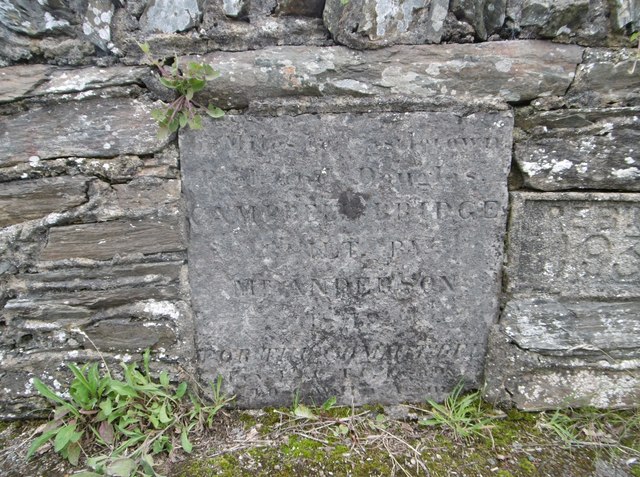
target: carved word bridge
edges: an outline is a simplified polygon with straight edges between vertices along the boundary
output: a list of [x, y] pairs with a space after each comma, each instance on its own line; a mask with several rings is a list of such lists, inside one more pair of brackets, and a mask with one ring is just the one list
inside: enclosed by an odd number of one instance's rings
[[496, 321], [507, 204], [507, 177], [510, 161], [512, 117], [506, 112], [477, 113], [465, 116], [441, 112], [318, 114], [270, 116], [230, 115], [219, 121], [209, 121], [203, 131], [180, 133], [181, 160], [189, 221], [189, 265], [200, 372], [206, 380], [221, 374], [241, 406], [287, 405], [297, 388], [306, 399], [320, 401], [335, 395], [342, 403], [393, 402], [441, 397], [461, 379], [477, 385], [481, 373], [489, 326]]

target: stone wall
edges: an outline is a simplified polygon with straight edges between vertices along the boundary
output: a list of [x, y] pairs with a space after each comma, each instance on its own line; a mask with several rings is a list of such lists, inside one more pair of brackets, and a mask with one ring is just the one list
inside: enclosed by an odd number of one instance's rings
[[[508, 224], [506, 228], [502, 292], [494, 297], [502, 312], [481, 317], [491, 325], [484, 377], [488, 399], [530, 410], [569, 405], [628, 406], [640, 401], [640, 165], [640, 66], [628, 36], [640, 28], [640, 4], [635, 0], [548, 1], [544, 0], [409, 0], [392, 2], [363, 0], [223, 0], [84, 0], [46, 1], [0, 0], [0, 407], [4, 418], [27, 416], [41, 405], [31, 382], [37, 376], [62, 392], [68, 379], [65, 362], [98, 361], [97, 347], [110, 362], [135, 359], [146, 348], [174, 372], [211, 377], [216, 370], [203, 369], [198, 358], [187, 253], [192, 216], [184, 201], [178, 137], [158, 140], [150, 111], [170, 96], [144, 61], [137, 42], [147, 41], [157, 57], [190, 56], [211, 64], [223, 73], [199, 95], [227, 109], [227, 118], [310, 114], [450, 112], [462, 118], [496, 110], [514, 117]], [[470, 367], [483, 368], [484, 351]], [[434, 395], [443, 396], [456, 373]]]

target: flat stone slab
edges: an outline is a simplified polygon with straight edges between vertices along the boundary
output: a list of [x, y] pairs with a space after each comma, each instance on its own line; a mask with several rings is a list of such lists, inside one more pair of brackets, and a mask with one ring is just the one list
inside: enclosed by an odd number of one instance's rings
[[575, 189], [590, 189], [632, 191], [640, 191], [640, 107], [601, 109], [565, 109], [517, 115], [516, 124], [524, 134], [515, 142], [514, 155], [523, 176], [526, 186], [546, 191], [555, 191]]
[[595, 107], [608, 107], [612, 105], [627, 106], [640, 105], [640, 68], [634, 66], [637, 56], [636, 48], [607, 49], [603, 48], [587, 48], [584, 52], [584, 56], [576, 71], [575, 79], [572, 83], [566, 94], [567, 99], [572, 106]]
[[640, 350], [637, 345], [640, 341], [640, 301], [602, 302], [591, 300], [567, 301], [535, 298], [509, 301], [505, 307], [500, 322], [500, 330], [512, 340], [517, 347], [543, 354], [561, 356], [597, 356], [601, 358], [640, 358]]
[[[145, 155], [154, 153], [162, 149], [169, 141], [157, 139], [157, 125], [151, 117], [151, 110], [159, 104], [130, 98], [113, 98], [106, 101], [95, 99], [38, 107], [14, 116], [0, 116], [0, 166], [5, 167], [27, 163], [36, 168], [40, 160], [64, 157], [113, 157], [123, 154]], [[46, 136], [40, 133], [47, 130]]]
[[402, 95], [417, 99], [443, 96], [465, 100], [492, 98], [504, 101], [527, 101], [542, 96], [563, 95], [574, 77], [576, 68], [582, 57], [583, 48], [575, 45], [562, 45], [539, 41], [520, 40], [470, 44], [415, 45], [362, 51], [341, 47], [274, 47], [248, 51], [212, 53], [196, 59], [208, 63], [221, 72], [221, 76], [207, 85], [200, 95], [225, 108], [246, 107], [251, 101], [277, 97], [324, 96], [342, 96], [371, 97]]
[[513, 192], [512, 197], [512, 227], [509, 240], [508, 282], [507, 291], [512, 294], [552, 294], [561, 296], [586, 298], [593, 297], [622, 298], [640, 296], [640, 199], [636, 194], [610, 193], [539, 193]]
[[521, 348], [515, 345], [510, 337], [499, 329], [497, 325], [490, 335], [485, 377], [484, 396], [490, 402], [508, 405], [516, 405], [519, 409], [531, 411], [572, 407], [625, 408], [636, 407], [640, 396], [640, 369], [637, 359], [619, 359], [609, 356], [605, 351], [596, 356], [582, 356], [574, 352], [568, 352], [564, 355], [549, 355]]
[[41, 218], [50, 213], [66, 211], [75, 206], [81, 205], [87, 201], [87, 188], [88, 178], [80, 176], [74, 177], [62, 177], [46, 178], [38, 180], [26, 180], [3, 183], [0, 192], [0, 227], [4, 227], [33, 219]]
[[458, 115], [448, 112], [320, 114], [269, 116], [228, 116], [218, 121], [208, 121], [202, 131], [180, 133], [181, 164], [190, 225], [188, 255], [201, 377], [211, 381], [219, 372], [242, 406], [287, 405], [298, 388], [304, 398], [319, 401], [335, 395], [341, 403], [418, 401], [430, 396], [441, 399], [461, 379], [473, 387], [481, 375], [489, 326], [497, 319], [503, 242], [507, 205], [507, 177], [510, 161], [512, 119], [509, 113], [498, 112]]
[[96, 260], [109, 260], [115, 257], [138, 253], [143, 254], [149, 254], [178, 251], [184, 250], [183, 235], [183, 228], [181, 222], [174, 218], [167, 219], [151, 218], [136, 220], [121, 219], [112, 221], [54, 227], [50, 229], [47, 242], [40, 256], [41, 260], [49, 261], [76, 258], [84, 258]]

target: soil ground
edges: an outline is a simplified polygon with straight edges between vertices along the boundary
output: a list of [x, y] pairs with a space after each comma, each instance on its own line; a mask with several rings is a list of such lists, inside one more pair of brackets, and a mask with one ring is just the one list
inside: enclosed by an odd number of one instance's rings
[[[586, 410], [571, 414], [484, 411], [486, 418], [471, 424], [471, 435], [466, 437], [464, 428], [444, 424], [424, 425], [429, 414], [411, 406], [396, 406], [388, 408], [377, 407], [355, 408], [334, 407], [326, 411], [314, 407], [310, 417], [301, 417], [290, 409], [267, 409], [255, 411], [226, 410], [217, 416], [213, 427], [193, 437], [194, 448], [192, 454], [181, 453], [156, 460], [158, 474], [171, 477], [248, 476], [354, 476], [477, 476], [640, 477], [640, 411], [606, 411]], [[40, 453], [27, 462], [25, 456], [40, 421], [3, 423], [0, 433], [0, 473], [6, 477], [53, 477], [70, 476], [79, 470], [62, 461], [51, 449]]]

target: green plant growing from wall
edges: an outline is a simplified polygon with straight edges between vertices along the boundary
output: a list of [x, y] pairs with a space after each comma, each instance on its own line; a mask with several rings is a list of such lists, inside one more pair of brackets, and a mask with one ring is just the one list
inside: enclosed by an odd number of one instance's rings
[[637, 50], [636, 57], [635, 57], [632, 69], [628, 72], [632, 75], [635, 71], [638, 60], [640, 57], [640, 37], [639, 39], [640, 32], [636, 31], [630, 36], [630, 40], [632, 44], [637, 42]]
[[224, 111], [218, 107], [210, 103], [205, 107], [193, 99], [194, 94], [202, 90], [208, 82], [221, 75], [209, 64], [194, 62], [189, 62], [181, 69], [177, 56], [169, 67], [163, 59], [156, 59], [151, 56], [148, 43], [139, 44], [146, 57], [149, 64], [155, 66], [160, 76], [159, 80], [163, 86], [176, 91], [177, 97], [170, 103], [161, 108], [153, 109], [152, 114], [153, 119], [158, 122], [159, 126], [158, 136], [163, 138], [183, 127], [187, 126], [193, 129], [202, 129], [202, 113], [206, 114], [213, 118], [219, 118], [224, 116]]
[[[64, 399], [38, 379], [33, 380], [38, 392], [56, 405], [52, 420], [39, 428], [40, 435], [33, 441], [26, 458], [30, 458], [39, 450], [50, 447], [75, 466], [79, 464], [83, 455], [87, 457], [85, 465], [90, 469], [75, 475], [84, 477], [109, 476], [129, 477], [133, 475], [158, 476], [154, 468], [154, 456], [160, 454], [170, 454], [179, 450], [191, 453], [193, 446], [189, 439], [189, 434], [211, 426], [214, 418], [219, 411], [233, 400], [221, 391], [221, 376], [212, 386], [213, 402], [207, 405], [195, 394], [189, 391], [186, 381], [173, 386], [167, 372], [163, 370], [155, 380], [149, 369], [150, 354], [148, 350], [144, 354], [142, 370], [135, 364], [121, 364], [123, 379], [114, 379], [105, 362], [102, 370], [96, 362], [80, 368], [70, 363], [69, 368], [74, 376], [69, 391], [69, 397]], [[89, 455], [96, 449], [98, 455]]]

